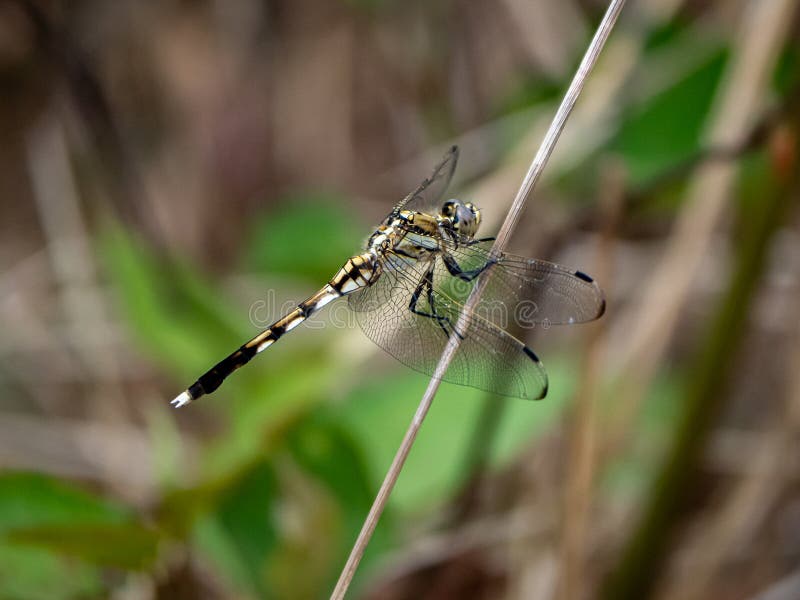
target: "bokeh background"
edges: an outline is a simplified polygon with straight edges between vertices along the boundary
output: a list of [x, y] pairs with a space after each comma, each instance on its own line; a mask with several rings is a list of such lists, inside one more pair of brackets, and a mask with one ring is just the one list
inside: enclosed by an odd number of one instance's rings
[[[356, 327], [333, 327], [320, 315], [234, 376], [217, 393], [177, 412], [169, 400], [281, 311], [319, 288], [454, 142], [462, 149], [453, 192], [483, 208], [488, 235], [501, 221], [606, 5], [598, 0], [451, 0], [435, 2], [380, 0], [133, 2], [1, 0], [0, 19], [0, 598], [327, 598], [427, 381], [375, 348]], [[628, 3], [515, 235], [512, 250], [592, 272], [606, 291], [609, 311], [594, 325], [521, 332], [551, 373], [550, 396], [540, 404], [494, 397], [443, 383], [355, 581], [350, 598], [787, 599], [800, 597], [800, 248], [797, 153], [800, 118], [800, 8], [794, 0], [641, 0]]]

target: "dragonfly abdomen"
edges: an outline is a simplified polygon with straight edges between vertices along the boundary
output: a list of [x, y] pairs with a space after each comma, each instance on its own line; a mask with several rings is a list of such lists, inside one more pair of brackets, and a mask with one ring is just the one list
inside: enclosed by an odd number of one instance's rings
[[334, 277], [320, 290], [270, 326], [206, 372], [192, 385], [171, 402], [174, 406], [179, 407], [184, 405], [216, 390], [229, 375], [246, 364], [255, 356], [280, 339], [283, 335], [296, 327], [317, 311], [333, 300], [367, 286], [380, 274], [375, 255], [371, 251], [350, 258]]
[[173, 406], [179, 407], [184, 405], [216, 390], [226, 378], [236, 370], [246, 364], [255, 356], [270, 346], [332, 300], [339, 298], [343, 294], [328, 284], [315, 294], [300, 304], [292, 311], [279, 319], [263, 331], [213, 367], [204, 374], [191, 386], [184, 392], [172, 401]]

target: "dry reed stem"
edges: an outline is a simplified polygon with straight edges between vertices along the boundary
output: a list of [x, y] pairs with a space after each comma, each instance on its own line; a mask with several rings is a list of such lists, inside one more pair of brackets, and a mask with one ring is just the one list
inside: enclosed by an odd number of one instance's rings
[[[586, 326], [586, 345], [579, 385], [568, 424], [568, 463], [564, 507], [562, 513], [560, 570], [558, 596], [564, 600], [584, 598], [589, 582], [586, 569], [587, 551], [591, 526], [591, 514], [595, 473], [597, 428], [596, 405], [601, 387], [601, 364], [606, 354], [607, 338], [607, 321], [603, 320]], [[597, 251], [597, 259], [593, 271], [597, 280], [602, 281], [607, 293], [612, 285], [613, 277], [612, 270], [616, 232], [624, 201], [624, 167], [619, 162], [611, 162], [604, 171], [600, 194], [600, 209], [603, 225]]]
[[[626, 0], [612, 0], [588, 48], [530, 167], [499, 231], [492, 249], [492, 254], [499, 255], [506, 246], [513, 230], [521, 215], [522, 211], [552, 152], [569, 115], [624, 5]], [[330, 598], [338, 600], [344, 597], [370, 539], [435, 395], [443, 376], [456, 352], [460, 339], [456, 336], [451, 336], [414, 416], [383, 482]], [[480, 277], [465, 304], [462, 314], [455, 328], [456, 332], [464, 329], [464, 321], [474, 308], [487, 282], [486, 277]]]
[[47, 114], [27, 141], [28, 160], [36, 205], [47, 243], [46, 248], [55, 281], [57, 285], [63, 339], [59, 339], [59, 331], [55, 328], [49, 334], [77, 357], [82, 371], [88, 374], [91, 380], [104, 382], [93, 396], [92, 408], [110, 422], [125, 421], [120, 401], [123, 397], [120, 381], [122, 370], [114, 354], [103, 351], [98, 343], [111, 338], [111, 327], [105, 297], [99, 286], [89, 235], [81, 210], [76, 183], [72, 174], [66, 136], [59, 118], [54, 114]]
[[[104, 346], [114, 335], [106, 296], [100, 285], [88, 231], [80, 204], [77, 186], [73, 175], [67, 138], [58, 110], [54, 108], [52, 112], [45, 115], [27, 141], [28, 160], [36, 205], [46, 240], [46, 250], [57, 287], [58, 306], [53, 311], [56, 323], [49, 319], [48, 334], [52, 344], [64, 346], [66, 356], [74, 359], [74, 373], [92, 383], [86, 408], [105, 425], [114, 428], [127, 421], [124, 390], [122, 384], [123, 370], [115, 353], [107, 351]], [[142, 486], [119, 478], [120, 465], [131, 459], [130, 447], [114, 442], [114, 435], [75, 435], [62, 437], [62, 441], [70, 441], [74, 460], [91, 466], [121, 496], [142, 498]], [[121, 469], [128, 474], [130, 468]]]
[[154, 473], [155, 458], [151, 439], [145, 431], [137, 427], [120, 423], [111, 425], [90, 421], [52, 417], [45, 419], [18, 413], [2, 412], [0, 416], [0, 461], [5, 468], [27, 470], [54, 475], [58, 477], [90, 482], [111, 488], [121, 498], [139, 507], [147, 507], [159, 496]]

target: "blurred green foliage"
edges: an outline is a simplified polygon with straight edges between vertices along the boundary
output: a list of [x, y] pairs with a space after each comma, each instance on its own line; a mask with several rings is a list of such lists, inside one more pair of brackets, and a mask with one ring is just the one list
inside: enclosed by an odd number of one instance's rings
[[328, 193], [320, 192], [303, 192], [290, 195], [283, 199], [276, 208], [260, 218], [254, 225], [248, 237], [249, 243], [245, 251], [245, 267], [268, 274], [282, 274], [297, 277], [307, 277], [311, 282], [327, 281], [349, 256], [362, 247], [363, 239], [368, 231], [368, 225], [360, 222], [358, 215], [342, 208], [348, 204], [345, 199]]
[[0, 474], [0, 595], [4, 598], [73, 598], [94, 596], [102, 590], [103, 567], [113, 567], [118, 570], [145, 568], [155, 562], [158, 538], [154, 530], [140, 522], [130, 509], [81, 490], [72, 485], [42, 475], [21, 473]]
[[725, 64], [725, 52], [719, 51], [687, 73], [668, 89], [637, 109], [629, 111], [608, 150], [624, 157], [627, 170], [632, 186], [640, 185], [667, 169], [675, 166], [691, 157], [699, 150], [701, 133], [711, 105], [713, 94]]

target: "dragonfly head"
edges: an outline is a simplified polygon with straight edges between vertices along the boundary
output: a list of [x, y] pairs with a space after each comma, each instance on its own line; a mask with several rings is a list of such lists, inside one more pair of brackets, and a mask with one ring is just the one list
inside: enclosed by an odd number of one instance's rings
[[461, 235], [467, 237], [472, 237], [477, 233], [481, 220], [481, 212], [470, 202], [463, 203], [458, 200], [448, 200], [443, 205], [441, 214], [449, 219], [455, 231]]

